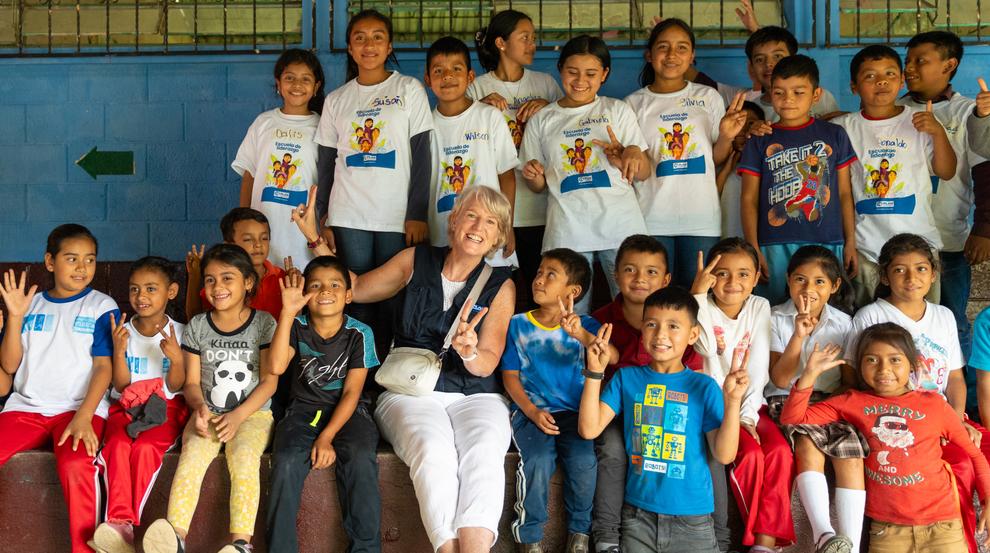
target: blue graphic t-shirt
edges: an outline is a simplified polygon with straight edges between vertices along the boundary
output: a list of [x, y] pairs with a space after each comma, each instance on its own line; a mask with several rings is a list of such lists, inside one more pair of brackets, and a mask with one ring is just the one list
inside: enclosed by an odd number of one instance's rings
[[[514, 315], [510, 321], [505, 351], [502, 358], [501, 371], [518, 371], [520, 380], [529, 399], [540, 409], [552, 412], [565, 411], [578, 412], [585, 379], [580, 372], [584, 367], [585, 347], [578, 341], [571, 337], [559, 326], [547, 327], [539, 323], [531, 312]], [[583, 329], [596, 334], [601, 325], [592, 316], [581, 315]], [[519, 408], [513, 404], [513, 409]]]
[[626, 483], [625, 502], [654, 513], [669, 515], [699, 515], [713, 512], [714, 504], [711, 478], [707, 462], [706, 433], [719, 427], [722, 421], [724, 405], [721, 391], [715, 380], [707, 375], [686, 369], [674, 374], [657, 373], [647, 366], [623, 368], [617, 372], [601, 395], [601, 400], [623, 418], [626, 449], [629, 459]]
[[758, 223], [758, 238], [761, 245], [796, 243], [842, 244], [844, 240], [838, 182], [838, 170], [848, 166], [857, 159], [846, 131], [832, 123], [812, 119], [801, 127], [786, 127], [775, 125], [772, 134], [760, 137], [753, 136], [744, 147], [738, 168], [739, 172], [760, 176]]

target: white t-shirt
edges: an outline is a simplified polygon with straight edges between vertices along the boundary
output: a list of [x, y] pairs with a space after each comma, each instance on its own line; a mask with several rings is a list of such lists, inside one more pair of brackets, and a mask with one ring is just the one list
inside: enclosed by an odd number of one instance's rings
[[954, 315], [947, 307], [927, 302], [925, 313], [920, 321], [914, 321], [893, 305], [883, 299], [879, 299], [863, 307], [854, 316], [845, 349], [846, 360], [851, 366], [859, 367], [859, 360], [855, 358], [859, 337], [863, 330], [875, 324], [887, 322], [894, 323], [906, 329], [912, 336], [919, 355], [919, 370], [911, 374], [911, 382], [915, 389], [937, 391], [944, 395], [950, 371], [958, 370], [966, 364], [960, 348]]
[[618, 140], [625, 146], [635, 145], [646, 151], [646, 145], [634, 113], [626, 103], [613, 98], [597, 97], [592, 103], [574, 108], [561, 107], [556, 101], [540, 110], [528, 124], [520, 154], [521, 165], [535, 159], [543, 164], [550, 198], [547, 213], [547, 224], [541, 251], [564, 247], [580, 252], [590, 252], [617, 248], [628, 235], [646, 233], [646, 228], [633, 185], [624, 180], [620, 172], [608, 162], [602, 149], [592, 142], [596, 139], [609, 142], [607, 127], [611, 127]]
[[[552, 103], [563, 97], [560, 87], [550, 74], [524, 69], [522, 78], [515, 82], [508, 82], [498, 79], [492, 71], [478, 77], [467, 89], [467, 96], [478, 101], [494, 92], [505, 98], [509, 106], [502, 114], [516, 149], [521, 147], [526, 123], [521, 123], [516, 120], [516, 113], [523, 104], [534, 99], [543, 99]], [[542, 226], [546, 224], [547, 199], [548, 195], [546, 191], [537, 194], [531, 191], [524, 182], [521, 170], [516, 170], [516, 193], [514, 211], [514, 227]]]
[[464, 188], [476, 185], [484, 185], [499, 191], [499, 175], [518, 167], [517, 152], [500, 111], [491, 106], [475, 101], [461, 114], [449, 118], [434, 110], [433, 114], [435, 130], [435, 154], [437, 162], [433, 165], [437, 176], [431, 189], [429, 216], [431, 243], [435, 246], [444, 246], [448, 244], [447, 228], [448, 218], [458, 194]]
[[[768, 381], [764, 394], [767, 398], [776, 395], [789, 395], [790, 388], [803, 372], [809, 356], [817, 343], [821, 349], [830, 344], [834, 344], [842, 347], [846, 345], [852, 322], [851, 316], [826, 304], [822, 312], [817, 325], [803, 343], [797, 370], [787, 389], [778, 388], [772, 381]], [[771, 330], [770, 351], [777, 353], [784, 352], [794, 333], [795, 327], [794, 322], [798, 312], [792, 300], [774, 307], [771, 312]], [[841, 386], [841, 367], [835, 367], [822, 373], [817, 379], [814, 385], [814, 390], [831, 394]]]
[[913, 109], [905, 108], [901, 114], [884, 120], [869, 120], [860, 111], [835, 118], [833, 122], [845, 128], [858, 158], [851, 166], [852, 189], [855, 206], [855, 226], [858, 251], [871, 261], [876, 262], [883, 244], [894, 235], [907, 232], [920, 235], [929, 240], [933, 246], [940, 249], [943, 243], [935, 226], [932, 204], [931, 160], [933, 153], [932, 137], [916, 130], [912, 122]]
[[645, 138], [650, 146], [648, 153], [652, 163], [656, 164], [649, 179], [636, 185], [635, 189], [649, 235], [721, 236], [720, 202], [715, 181], [715, 169], [713, 159], [713, 146], [718, 137], [720, 122], [725, 113], [725, 108], [717, 91], [710, 87], [689, 82], [680, 91], [662, 94], [653, 92], [647, 87], [635, 91], [625, 99], [635, 113]]
[[393, 72], [384, 82], [371, 86], [363, 86], [353, 79], [329, 94], [326, 98], [315, 140], [320, 145], [337, 149], [333, 186], [330, 198], [327, 225], [379, 232], [404, 232], [409, 186], [411, 161], [410, 138], [433, 129], [433, 121], [425, 90], [419, 80]]
[[292, 210], [301, 204], [307, 204], [309, 188], [317, 183], [317, 169], [318, 149], [314, 139], [320, 116], [314, 113], [307, 115], [285, 115], [277, 108], [259, 115], [249, 128], [231, 166], [239, 176], [248, 171], [254, 178], [251, 207], [265, 214], [271, 227], [269, 261], [280, 266], [286, 256], [292, 256], [296, 265], [303, 266], [313, 258], [305, 239], [291, 220]]
[[750, 383], [742, 402], [741, 418], [755, 424], [759, 419], [759, 409], [764, 403], [763, 391], [769, 379], [769, 360], [771, 325], [771, 307], [765, 298], [750, 295], [736, 319], [730, 319], [716, 304], [714, 298], [707, 294], [695, 294], [699, 307], [698, 321], [702, 333], [693, 348], [704, 358], [704, 371], [713, 377], [721, 386], [730, 370], [734, 350], [749, 332], [749, 354], [748, 368]]
[[[974, 202], [974, 195], [971, 168], [986, 160], [972, 152], [969, 146], [966, 120], [973, 113], [974, 100], [954, 92], [950, 100], [933, 103], [933, 112], [936, 118], [945, 128], [949, 141], [957, 155], [956, 173], [954, 177], [947, 181], [941, 179], [933, 199], [933, 209], [934, 219], [942, 240], [944, 251], [959, 252], [963, 250], [971, 228], [969, 218]], [[918, 111], [924, 110], [927, 105], [916, 102], [908, 96], [899, 99], [897, 103]]]
[[[33, 298], [21, 328], [22, 360], [14, 376], [13, 391], [4, 408], [4, 412], [29, 412], [51, 417], [64, 413], [78, 410], [84, 400], [92, 377], [94, 357], [112, 357], [113, 347], [110, 320], [111, 314], [119, 321], [120, 312], [114, 300], [103, 293], [88, 288], [78, 294], [68, 298], [53, 298], [47, 292], [36, 294]], [[107, 418], [109, 404], [105, 394], [94, 415]], [[9, 332], [15, 330], [8, 327], [3, 330]]]
[[[164, 380], [171, 363], [161, 350], [160, 344], [164, 337], [157, 333], [152, 336], [142, 335], [133, 325], [129, 319], [125, 324], [129, 334], [126, 357], [132, 384], [140, 381], [158, 378], [163, 380], [163, 387], [164, 395], [169, 399], [182, 394], [181, 389], [175, 392], [170, 391]], [[165, 328], [166, 333], [173, 332], [169, 328], [169, 324], [174, 331], [177, 342], [181, 345], [185, 325], [175, 321], [166, 315], [167, 321]], [[111, 388], [111, 398], [116, 399], [122, 395]]]

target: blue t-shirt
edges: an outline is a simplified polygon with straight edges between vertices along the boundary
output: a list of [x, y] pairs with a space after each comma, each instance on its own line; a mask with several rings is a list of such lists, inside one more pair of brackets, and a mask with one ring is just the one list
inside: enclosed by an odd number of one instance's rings
[[674, 374], [657, 373], [648, 366], [624, 367], [616, 373], [600, 397], [617, 415], [622, 414], [627, 453], [629, 459], [626, 483], [625, 502], [650, 512], [667, 515], [699, 515], [714, 512], [712, 483], [707, 461], [706, 433], [721, 426], [724, 405], [720, 387], [711, 376], [686, 369]]
[[972, 350], [968, 361], [968, 365], [979, 370], [990, 371], [990, 308], [986, 308], [979, 313], [974, 322], [972, 330]]
[[750, 138], [743, 149], [738, 168], [739, 173], [749, 173], [760, 177], [758, 223], [758, 240], [760, 245], [799, 243], [843, 244], [844, 240], [837, 174], [839, 169], [846, 167], [857, 159], [846, 132], [842, 127], [828, 122], [812, 119], [802, 127], [785, 127], [775, 124], [773, 134]]
[[[581, 343], [568, 335], [560, 326], [548, 327], [541, 325], [530, 312], [514, 315], [510, 321], [505, 351], [502, 358], [501, 371], [518, 371], [520, 380], [529, 399], [541, 410], [578, 412], [585, 379], [581, 374], [584, 364], [585, 348]], [[585, 330], [596, 334], [601, 325], [591, 316], [581, 315], [581, 323]], [[519, 408], [513, 404], [513, 409]]]

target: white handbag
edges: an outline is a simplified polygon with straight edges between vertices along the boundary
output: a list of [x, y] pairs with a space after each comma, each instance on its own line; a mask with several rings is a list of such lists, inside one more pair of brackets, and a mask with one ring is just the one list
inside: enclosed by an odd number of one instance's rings
[[[450, 347], [460, 321], [456, 316], [445, 338], [441, 352], [438, 354], [426, 348], [409, 347], [392, 347], [375, 375], [375, 381], [387, 390], [394, 393], [416, 396], [424, 395], [434, 391], [440, 374], [443, 361]], [[465, 300], [465, 304], [474, 305], [492, 272], [492, 267], [485, 263], [481, 273]]]

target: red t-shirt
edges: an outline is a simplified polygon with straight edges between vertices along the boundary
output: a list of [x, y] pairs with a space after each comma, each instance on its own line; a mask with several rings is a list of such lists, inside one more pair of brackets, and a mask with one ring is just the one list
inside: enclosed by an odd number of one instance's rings
[[960, 518], [959, 505], [951, 469], [942, 459], [941, 439], [945, 438], [965, 450], [972, 459], [980, 498], [986, 498], [990, 488], [990, 465], [971, 441], [958, 416], [939, 393], [914, 391], [895, 397], [884, 397], [853, 390], [832, 397], [809, 407], [808, 403], [813, 387], [802, 390], [792, 389], [780, 418], [781, 424], [825, 424], [841, 420], [849, 421], [867, 438], [871, 451], [865, 462], [866, 490], [866, 514], [875, 520], [903, 525], [923, 525]]
[[[647, 366], [653, 360], [643, 346], [641, 331], [629, 324], [625, 318], [623, 311], [623, 296], [619, 293], [613, 301], [594, 312], [592, 316], [598, 321], [603, 324], [609, 323], [613, 325], [610, 343], [619, 350], [619, 363], [606, 366], [605, 381], [609, 380], [618, 368], [629, 366]], [[690, 369], [697, 371], [703, 369], [703, 358], [696, 353], [689, 345], [682, 358], [682, 362]]]
[[[267, 312], [277, 319], [281, 311], [282, 306], [280, 281], [286, 272], [267, 260], [263, 263], [267, 273], [261, 280], [257, 292], [250, 301], [250, 307]], [[206, 298], [205, 289], [201, 289], [199, 295], [205, 312], [213, 309], [212, 305]]]

